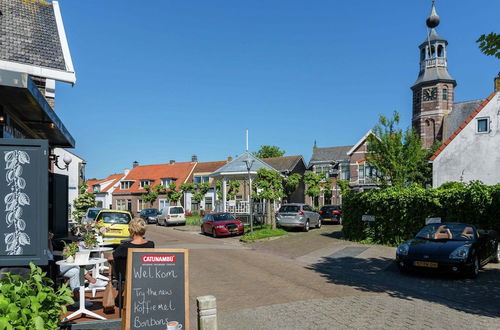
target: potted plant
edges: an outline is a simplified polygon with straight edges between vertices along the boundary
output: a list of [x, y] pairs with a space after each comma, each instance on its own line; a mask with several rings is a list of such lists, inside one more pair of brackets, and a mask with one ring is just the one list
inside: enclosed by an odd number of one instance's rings
[[79, 249], [78, 245], [77, 244], [73, 242], [69, 244], [66, 245], [65, 241], [64, 243], [65, 247], [63, 249], [63, 256], [69, 264], [74, 262], [74, 257], [77, 252]]
[[26, 279], [20, 276], [7, 273], [0, 281], [0, 329], [59, 329], [61, 318], [67, 312], [65, 304], [73, 304], [72, 293], [69, 287], [64, 284], [56, 290], [52, 287], [53, 282], [47, 278], [40, 268], [30, 262], [30, 276]]

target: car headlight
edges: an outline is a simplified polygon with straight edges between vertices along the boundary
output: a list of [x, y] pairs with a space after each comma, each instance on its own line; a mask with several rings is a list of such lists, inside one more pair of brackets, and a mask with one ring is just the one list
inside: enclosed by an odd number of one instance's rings
[[456, 259], [463, 260], [467, 259], [469, 252], [469, 250], [470, 246], [466, 245], [467, 246], [462, 246], [456, 249], [450, 254], [449, 258], [452, 259]]
[[405, 256], [408, 255], [409, 249], [409, 245], [406, 243], [399, 245], [396, 251], [396, 254], [399, 255]]

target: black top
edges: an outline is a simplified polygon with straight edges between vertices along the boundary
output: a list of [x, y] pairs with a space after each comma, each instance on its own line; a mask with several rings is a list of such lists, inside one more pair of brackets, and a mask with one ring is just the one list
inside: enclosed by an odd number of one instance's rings
[[153, 241], [147, 241], [146, 243], [142, 244], [132, 244], [130, 240], [119, 245], [113, 253], [113, 257], [116, 259], [119, 258], [126, 259], [128, 254], [128, 249], [131, 248], [154, 248], [155, 246]]

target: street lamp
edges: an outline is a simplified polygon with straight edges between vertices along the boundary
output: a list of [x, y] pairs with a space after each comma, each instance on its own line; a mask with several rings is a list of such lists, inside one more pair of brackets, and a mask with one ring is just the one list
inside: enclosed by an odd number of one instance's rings
[[249, 191], [249, 208], [250, 228], [252, 234], [253, 232], [253, 214], [252, 195], [252, 184], [250, 174], [250, 170], [254, 162], [254, 160], [249, 157], [246, 157], [248, 158], [244, 161], [246, 165], [248, 173]]
[[64, 165], [66, 166], [62, 167], [58, 164], [59, 162], [59, 158], [60, 156], [55, 154], [51, 154], [49, 157], [49, 159], [53, 162], [55, 166], [61, 170], [65, 170], [67, 171], [69, 170], [69, 166], [72, 161], [72, 159], [69, 155], [65, 154], [63, 157], [63, 162], [66, 164]]

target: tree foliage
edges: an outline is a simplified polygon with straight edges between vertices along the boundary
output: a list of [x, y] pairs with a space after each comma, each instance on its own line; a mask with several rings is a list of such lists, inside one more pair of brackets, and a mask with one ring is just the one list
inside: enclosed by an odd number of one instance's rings
[[150, 207], [152, 207], [154, 203], [160, 195], [162, 195], [166, 193], [166, 188], [162, 185], [158, 184], [153, 187], [149, 185], [145, 185], [144, 188], [147, 192], [145, 194], [141, 195], [141, 199], [145, 202], [150, 204]]
[[[227, 183], [226, 190], [227, 188], [226, 195], [226, 199], [229, 200], [234, 200], [239, 190], [240, 186], [240, 182], [236, 180], [232, 180], [234, 181], [228, 181]], [[217, 196], [218, 200], [222, 200], [223, 198], [223, 184], [221, 180], [217, 180], [216, 183]]]
[[400, 119], [399, 113], [395, 111], [390, 119], [382, 115], [380, 116], [379, 123], [373, 128], [373, 134], [368, 136], [369, 155], [367, 157], [367, 163], [376, 169], [374, 177], [383, 187], [392, 186], [404, 186], [410, 183], [414, 183], [423, 184], [431, 180], [429, 169], [426, 173], [421, 172], [428, 167], [428, 151], [422, 149], [422, 143], [417, 133], [411, 127], [404, 131], [398, 127]]
[[205, 197], [205, 196], [210, 189], [210, 184], [207, 182], [203, 182], [205, 183], [199, 183], [194, 186], [194, 192], [192, 198], [196, 203], [200, 203]]
[[314, 199], [314, 198], [319, 196], [321, 192], [323, 184], [323, 180], [325, 179], [325, 176], [316, 173], [311, 171], [304, 173], [304, 182], [306, 186], [305, 192], [307, 196], [308, 196]]
[[170, 183], [167, 190], [165, 194], [167, 199], [168, 199], [171, 204], [176, 205], [182, 197], [184, 193], [185, 192], [181, 189], [177, 190], [177, 187], [176, 183]]
[[266, 200], [268, 203], [267, 211], [268, 209], [268, 217], [272, 226], [272, 229], [276, 229], [276, 221], [274, 215], [274, 210], [271, 209], [270, 204], [283, 197], [285, 197], [285, 193], [284, 189], [283, 180], [279, 172], [262, 168], [257, 171], [257, 175], [255, 180], [254, 185], [257, 190], [254, 194], [253, 198]]
[[80, 185], [79, 196], [73, 201], [73, 205], [75, 209], [72, 214], [76, 221], [80, 221], [85, 214], [88, 208], [95, 207], [96, 205], [95, 194], [87, 192], [88, 186], [84, 183]]
[[263, 158], [282, 157], [285, 153], [285, 151], [280, 149], [278, 146], [266, 145], [262, 145], [259, 150], [260, 151], [255, 152], [254, 155], [259, 158]]
[[288, 197], [294, 193], [298, 187], [302, 179], [302, 175], [298, 173], [294, 173], [284, 179], [284, 195]]
[[499, 59], [500, 59], [500, 35], [492, 32], [492, 33], [485, 35], [486, 34], [481, 35], [479, 39], [476, 41], [479, 45], [480, 50], [486, 55], [489, 56], [493, 56]]

